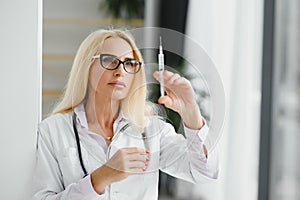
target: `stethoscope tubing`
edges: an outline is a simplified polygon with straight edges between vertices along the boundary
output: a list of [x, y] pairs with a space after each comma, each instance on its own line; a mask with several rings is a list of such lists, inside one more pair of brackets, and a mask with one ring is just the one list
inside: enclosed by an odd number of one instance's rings
[[75, 136], [77, 147], [78, 154], [81, 167], [84, 174], [84, 176], [85, 178], [88, 174], [83, 161], [82, 157], [81, 148], [79, 136], [78, 131], [76, 125], [76, 114], [77, 113], [73, 112], [73, 117], [72, 115], [73, 121], [73, 129]]

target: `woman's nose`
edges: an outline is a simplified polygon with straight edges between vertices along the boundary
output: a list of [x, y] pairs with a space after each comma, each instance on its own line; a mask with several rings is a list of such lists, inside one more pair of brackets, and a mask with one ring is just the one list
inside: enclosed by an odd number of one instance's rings
[[123, 76], [128, 72], [125, 71], [123, 63], [120, 63], [120, 64], [117, 69], [114, 70], [114, 76], [120, 77], [118, 76]]

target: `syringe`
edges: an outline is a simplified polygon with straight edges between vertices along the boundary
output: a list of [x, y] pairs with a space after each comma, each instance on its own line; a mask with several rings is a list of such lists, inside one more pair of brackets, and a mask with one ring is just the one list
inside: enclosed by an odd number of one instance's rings
[[160, 92], [161, 96], [164, 96], [165, 92], [164, 91], [164, 78], [163, 74], [164, 70], [164, 57], [162, 45], [162, 40], [160, 35], [159, 55], [158, 53], [158, 57], [159, 68], [160, 80]]

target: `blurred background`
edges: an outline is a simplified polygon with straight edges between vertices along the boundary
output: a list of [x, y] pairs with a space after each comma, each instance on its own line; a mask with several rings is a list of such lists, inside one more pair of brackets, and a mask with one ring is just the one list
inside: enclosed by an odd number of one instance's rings
[[[221, 200], [287, 199], [292, 200], [300, 199], [300, 171], [298, 166], [300, 162], [299, 107], [299, 74], [300, 10], [300, 2], [296, 0], [264, 0], [256, 0], [248, 1], [230, 0], [226, 1], [218, 0], [205, 1], [201, 0], [125, 0], [121, 1], [117, 0], [43, 0], [43, 53], [42, 112], [43, 118], [47, 115], [59, 98], [66, 83], [75, 53], [83, 39], [91, 32], [100, 28], [108, 29], [121, 27], [129, 30], [144, 27], [159, 27], [171, 29], [182, 33], [189, 37], [204, 49], [213, 61], [221, 76], [226, 96], [226, 117], [220, 142], [221, 150], [221, 169], [220, 178], [217, 182], [195, 185], [161, 174], [160, 189], [160, 199]], [[197, 82], [201, 78], [189, 75], [187, 66], [181, 56], [170, 52], [166, 52], [166, 64], [190, 78], [197, 93], [200, 106], [206, 118], [210, 118], [209, 106], [210, 96], [208, 91]], [[168, 111], [168, 117], [180, 133], [178, 125], [179, 117], [174, 113]], [[192, 51], [183, 41], [177, 41], [181, 46], [182, 55]], [[149, 98], [155, 101], [158, 95], [157, 90], [153, 89]]]
[[[249, 1], [231, 0], [121, 0], [71, 0], [17, 1], [1, 0], [0, 5], [0, 38], [2, 39], [0, 47], [1, 62], [0, 81], [2, 95], [0, 120], [2, 129], [0, 134], [1, 182], [1, 199], [25, 199], [29, 196], [31, 176], [33, 172], [36, 132], [38, 122], [47, 115], [59, 98], [66, 83], [75, 53], [83, 39], [90, 33], [100, 28], [112, 28], [125, 27], [129, 29], [148, 27], [158, 27], [167, 28], [184, 34], [205, 50], [217, 69], [222, 80], [226, 97], [225, 102], [226, 115], [220, 140], [220, 177], [217, 181], [195, 185], [161, 174], [159, 200], [300, 200], [300, 194], [300, 83], [300, 0], [253, 0]], [[197, 93], [197, 101], [209, 123], [212, 118], [210, 109], [211, 101], [209, 90], [204, 84], [207, 77], [194, 76], [189, 70], [188, 65], [182, 56], [194, 53], [184, 40], [174, 41], [180, 48], [180, 55], [165, 51], [166, 64], [190, 79]], [[180, 118], [174, 113], [167, 111], [168, 117], [180, 134]], [[151, 49], [148, 54], [144, 50], [146, 61], [152, 62], [156, 55], [157, 49]], [[157, 90], [154, 86], [148, 99], [155, 101], [157, 97]]]

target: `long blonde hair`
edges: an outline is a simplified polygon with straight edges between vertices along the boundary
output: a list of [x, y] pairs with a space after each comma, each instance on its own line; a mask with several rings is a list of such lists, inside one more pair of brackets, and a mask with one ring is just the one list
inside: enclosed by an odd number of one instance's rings
[[[134, 41], [125, 31], [119, 30], [99, 30], [90, 34], [81, 44], [76, 54], [62, 100], [58, 103], [52, 112], [52, 114], [69, 112], [84, 101], [87, 94], [89, 74], [90, 68], [94, 60], [91, 58], [95, 55], [98, 54], [103, 43], [107, 38], [114, 37], [118, 37], [123, 39], [129, 43], [132, 49], [134, 58], [143, 62], [143, 58]], [[147, 90], [145, 72], [142, 66], [140, 70], [137, 74], [134, 74], [134, 79], [130, 90], [127, 97], [121, 101], [121, 108], [123, 113], [133, 124], [139, 128], [145, 128], [145, 115], [148, 115], [152, 113], [151, 106], [146, 103]]]

